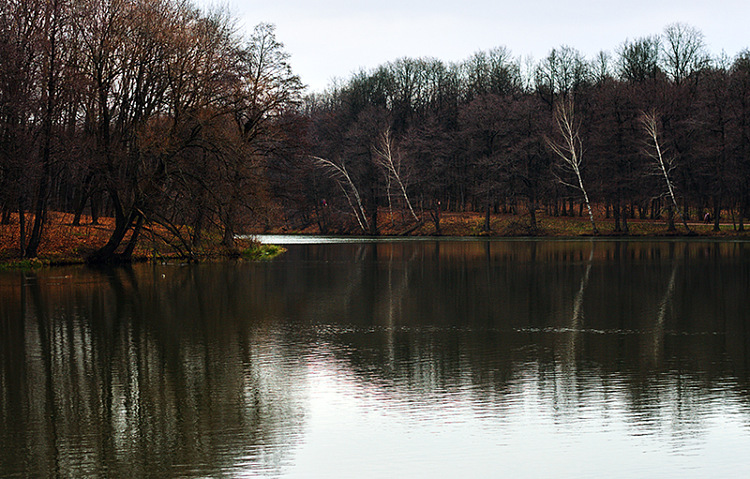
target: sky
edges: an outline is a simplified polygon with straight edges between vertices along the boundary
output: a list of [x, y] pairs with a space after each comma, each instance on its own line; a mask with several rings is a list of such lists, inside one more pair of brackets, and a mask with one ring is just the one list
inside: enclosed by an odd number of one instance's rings
[[517, 57], [536, 61], [546, 56], [551, 49], [564, 45], [576, 48], [589, 58], [604, 50], [614, 53], [625, 40], [661, 33], [668, 24], [680, 21], [700, 30], [711, 53], [717, 55], [724, 51], [730, 58], [750, 45], [750, 0], [512, 0], [368, 0], [195, 0], [200, 7], [225, 6], [239, 22], [239, 28], [250, 33], [255, 25], [262, 22], [275, 24], [277, 38], [291, 55], [290, 64], [311, 92], [323, 91], [335, 79], [346, 80], [360, 70], [370, 70], [382, 64], [406, 57], [418, 58], [431, 57], [447, 62], [462, 61], [478, 51], [505, 45]]

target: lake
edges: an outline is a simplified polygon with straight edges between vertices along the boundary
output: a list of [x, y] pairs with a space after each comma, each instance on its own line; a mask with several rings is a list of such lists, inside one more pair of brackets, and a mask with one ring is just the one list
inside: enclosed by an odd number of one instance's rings
[[274, 237], [289, 250], [273, 262], [145, 265], [106, 269], [63, 267], [24, 273], [0, 272], [0, 477], [182, 477], [377, 478], [498, 477], [535, 478], [746, 477], [750, 469], [750, 243], [702, 241], [351, 240]]

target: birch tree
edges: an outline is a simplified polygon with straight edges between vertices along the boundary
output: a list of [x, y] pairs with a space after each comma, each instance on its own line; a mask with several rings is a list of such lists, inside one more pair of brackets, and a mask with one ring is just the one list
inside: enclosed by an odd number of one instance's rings
[[[401, 157], [393, 152], [393, 141], [390, 130], [391, 129], [387, 129], [381, 134], [379, 142], [374, 148], [377, 163], [386, 173], [388, 185], [393, 180], [398, 187], [412, 217], [418, 222], [420, 221], [414, 210], [408, 195], [403, 173]], [[390, 191], [389, 193], [389, 204], [390, 202]]]
[[587, 208], [594, 235], [599, 233], [594, 218], [593, 212], [587, 191], [584, 185], [582, 174], [583, 148], [580, 132], [580, 124], [575, 117], [573, 96], [569, 96], [556, 104], [554, 112], [554, 121], [562, 138], [560, 142], [547, 138], [547, 143], [558, 159], [558, 163], [561, 168], [575, 176], [575, 183], [571, 183], [561, 178], [557, 179], [563, 184], [580, 191]]
[[666, 157], [661, 146], [660, 135], [658, 125], [658, 116], [655, 110], [651, 110], [648, 112], [644, 112], [641, 117], [641, 123], [647, 136], [647, 143], [646, 153], [655, 163], [658, 173], [664, 180], [671, 203], [670, 208], [670, 219], [668, 227], [670, 231], [674, 231], [673, 211], [679, 212], [684, 226], [687, 231], [691, 232], [686, 220], [684, 213], [679, 208], [675, 193], [674, 183], [670, 174], [675, 168], [674, 158]]
[[329, 175], [334, 178], [344, 194], [362, 231], [366, 233], [369, 229], [369, 224], [359, 191], [352, 179], [348, 171], [344, 162], [337, 163], [331, 160], [318, 157], [313, 157], [319, 166], [328, 172]]

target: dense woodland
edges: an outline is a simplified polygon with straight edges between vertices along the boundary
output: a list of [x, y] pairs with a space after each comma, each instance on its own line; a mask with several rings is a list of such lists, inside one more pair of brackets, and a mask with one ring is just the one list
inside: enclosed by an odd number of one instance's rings
[[306, 95], [271, 24], [259, 24], [249, 36], [240, 34], [231, 16], [221, 11], [202, 11], [186, 0], [0, 0], [0, 200], [3, 225], [17, 220], [21, 255], [35, 257], [51, 211], [74, 212], [74, 225], [85, 215], [95, 222], [102, 215], [115, 217], [115, 228], [106, 246], [90, 254], [91, 262], [129, 258], [143, 229], [163, 235], [189, 256], [211, 233], [231, 249], [236, 234], [252, 229], [284, 226], [296, 230], [315, 225], [321, 233], [377, 233], [384, 213], [404, 232], [429, 220], [440, 233], [440, 211], [482, 211], [487, 230], [491, 213], [518, 213], [529, 235], [537, 231], [537, 214], [589, 216], [593, 233], [598, 232], [597, 219], [611, 215], [616, 232], [628, 232], [628, 219], [663, 217], [669, 229], [684, 228], [710, 211], [716, 229], [730, 219], [741, 231], [750, 205], [750, 51], [733, 58], [709, 56], [701, 31], [683, 24], [668, 25], [661, 34], [624, 41], [615, 51], [587, 58], [568, 46], [555, 48], [541, 61], [520, 60], [503, 47], [477, 53], [462, 62], [448, 64], [434, 58], [401, 59], [337, 82], [325, 92]]
[[[356, 211], [361, 229], [376, 234], [378, 206], [415, 207], [420, 218], [434, 221], [437, 232], [441, 210], [486, 212], [485, 228], [490, 229], [489, 215], [500, 210], [526, 215], [528, 232], [537, 230], [537, 210], [553, 215], [586, 215], [589, 209], [594, 234], [598, 231], [594, 217], [611, 216], [616, 232], [628, 232], [628, 219], [663, 217], [671, 230], [679, 220], [686, 226], [710, 212], [716, 230], [720, 220], [733, 220], [740, 231], [748, 210], [750, 171], [750, 53], [746, 51], [733, 58], [710, 58], [700, 31], [684, 24], [671, 24], [659, 35], [624, 41], [615, 53], [603, 52], [589, 60], [567, 45], [552, 49], [547, 57], [535, 63], [518, 60], [504, 47], [478, 53], [460, 64], [447, 64], [435, 59], [402, 59], [360, 74], [305, 103], [311, 149], [330, 163], [318, 162], [340, 186], [339, 196], [329, 183], [320, 182], [318, 170], [311, 170], [305, 205], [337, 197], [339, 210]], [[328, 218], [317, 210], [316, 215], [323, 224]]]

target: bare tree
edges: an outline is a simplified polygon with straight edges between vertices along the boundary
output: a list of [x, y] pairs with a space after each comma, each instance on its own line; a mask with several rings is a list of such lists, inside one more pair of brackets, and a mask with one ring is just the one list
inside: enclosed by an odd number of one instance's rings
[[618, 50], [618, 72], [621, 79], [626, 81], [639, 83], [656, 78], [659, 71], [659, 55], [661, 47], [661, 41], [659, 37], [655, 36], [649, 36], [630, 41], [626, 40]]
[[[400, 190], [406, 205], [415, 221], [420, 221], [413, 208], [407, 192], [402, 165], [402, 157], [393, 151], [393, 140], [391, 134], [390, 129], [386, 129], [381, 135], [379, 140], [379, 144], [373, 147], [376, 156], [376, 160], [379, 166], [385, 170], [387, 178], [387, 182], [395, 181]], [[389, 195], [389, 203], [390, 201], [390, 193]]]
[[369, 231], [369, 224], [361, 198], [359, 191], [347, 170], [344, 162], [337, 163], [330, 160], [318, 157], [312, 157], [317, 161], [318, 165], [328, 172], [334, 178], [344, 194], [356, 218], [359, 225], [363, 232]]
[[709, 60], [702, 33], [698, 29], [682, 23], [674, 23], [667, 26], [664, 31], [664, 41], [662, 45], [664, 70], [675, 84], [679, 84], [694, 73], [702, 69], [708, 65]]
[[658, 123], [658, 116], [655, 110], [651, 110], [648, 112], [643, 112], [641, 116], [641, 123], [648, 138], [648, 147], [646, 150], [647, 155], [655, 161], [659, 176], [662, 176], [665, 182], [671, 202], [670, 210], [670, 220], [669, 229], [674, 231], [674, 224], [672, 218], [672, 211], [679, 212], [685, 228], [689, 233], [691, 231], [687, 223], [684, 213], [680, 211], [676, 198], [674, 184], [670, 175], [675, 167], [674, 159], [670, 157], [665, 157], [664, 153], [661, 147]]
[[594, 234], [599, 234], [594, 218], [593, 212], [583, 180], [581, 169], [583, 158], [583, 148], [580, 136], [580, 124], [575, 120], [574, 99], [570, 96], [556, 103], [554, 114], [554, 119], [562, 138], [561, 143], [548, 138], [547, 143], [560, 161], [560, 166], [565, 170], [574, 174], [577, 182], [572, 184], [558, 177], [561, 183], [580, 191], [586, 205]]
[[558, 49], [553, 49], [546, 58], [537, 65], [534, 76], [536, 91], [549, 106], [553, 109], [559, 95], [565, 97], [581, 89], [589, 80], [590, 75], [589, 66], [582, 54], [577, 50], [567, 46], [563, 46]]

